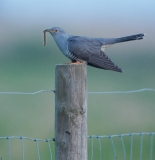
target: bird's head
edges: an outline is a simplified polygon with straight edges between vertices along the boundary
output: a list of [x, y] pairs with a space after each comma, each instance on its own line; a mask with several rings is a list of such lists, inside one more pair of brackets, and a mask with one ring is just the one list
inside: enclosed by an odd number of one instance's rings
[[60, 34], [65, 34], [66, 32], [62, 29], [58, 27], [52, 27], [54, 28], [44, 30], [44, 32], [48, 32], [53, 36], [62, 35]]
[[52, 27], [54, 28], [44, 30], [43, 32], [44, 36], [44, 43], [43, 44], [45, 47], [46, 43], [46, 32], [48, 32], [52, 35], [56, 42], [58, 42], [62, 41], [63, 38], [67, 39], [68, 37], [68, 36], [64, 30], [58, 27]]

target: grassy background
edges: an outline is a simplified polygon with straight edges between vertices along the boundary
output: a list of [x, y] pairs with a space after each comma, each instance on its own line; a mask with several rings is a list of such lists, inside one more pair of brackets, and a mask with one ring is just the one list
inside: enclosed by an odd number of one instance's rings
[[[122, 74], [93, 68], [88, 66], [88, 91], [122, 91], [139, 89], [144, 88], [155, 88], [155, 60], [154, 29], [155, 23], [153, 18], [155, 2], [151, 1], [147, 2], [143, 1], [116, 1], [105, 1], [105, 4], [101, 1], [81, 2], [62, 1], [58, 2], [53, 2], [47, 1], [43, 3], [41, 0], [37, 2], [33, 1], [21, 2], [17, 0], [13, 2], [8, 2], [1, 0], [0, 19], [0, 91], [3, 92], [11, 91], [18, 92], [32, 92], [44, 89], [54, 89], [54, 76], [55, 64], [70, 62], [67, 58], [62, 55], [51, 36], [47, 34], [47, 47], [43, 47], [42, 43], [42, 30], [56, 26], [62, 27], [67, 33], [77, 35], [82, 35], [94, 37], [119, 37], [143, 32], [147, 34], [146, 39], [139, 41], [117, 44], [106, 50], [106, 54], [120, 67], [125, 71]], [[106, 135], [136, 132], [148, 132], [155, 131], [154, 125], [155, 121], [155, 96], [153, 92], [143, 92], [134, 94], [88, 95], [88, 135]], [[7, 136], [20, 135], [24, 136], [44, 139], [54, 137], [54, 93], [42, 93], [37, 95], [0, 95], [0, 136]], [[25, 141], [25, 159], [34, 159], [37, 157], [35, 143]], [[12, 155], [17, 159], [21, 159], [21, 145], [20, 141], [11, 140]], [[4, 160], [8, 159], [7, 140], [0, 140], [0, 155]], [[109, 142], [102, 142], [108, 147], [103, 151], [105, 159], [113, 159], [113, 153]], [[40, 147], [41, 151], [41, 158], [48, 159], [49, 155], [46, 147], [43, 143]], [[121, 159], [122, 148], [116, 139], [118, 154], [118, 159]], [[135, 160], [139, 155], [139, 142], [137, 138], [135, 153]], [[99, 155], [99, 150], [96, 140], [94, 148], [96, 160]], [[143, 159], [148, 159], [149, 151], [144, 147]], [[149, 140], [145, 140], [146, 148], [150, 148]], [[129, 149], [129, 140], [126, 140], [126, 149]], [[81, 3], [82, 5], [76, 8]]]

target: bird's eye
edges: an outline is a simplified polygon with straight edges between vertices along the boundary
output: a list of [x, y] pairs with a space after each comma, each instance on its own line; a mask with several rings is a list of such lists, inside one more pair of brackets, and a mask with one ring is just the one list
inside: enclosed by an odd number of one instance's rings
[[55, 31], [56, 32], [58, 32], [57, 28]]

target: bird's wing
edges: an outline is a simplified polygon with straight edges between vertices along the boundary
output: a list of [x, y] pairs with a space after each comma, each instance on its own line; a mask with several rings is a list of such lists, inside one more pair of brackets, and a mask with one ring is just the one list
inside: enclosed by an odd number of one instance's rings
[[107, 70], [114, 70], [112, 71], [122, 72], [122, 70], [115, 65], [111, 60], [101, 49], [101, 47], [104, 45], [101, 42], [94, 38], [80, 37], [76, 36], [68, 39], [68, 48], [69, 52], [70, 52], [79, 59], [80, 59], [87, 62], [88, 64], [88, 65], [99, 68]]

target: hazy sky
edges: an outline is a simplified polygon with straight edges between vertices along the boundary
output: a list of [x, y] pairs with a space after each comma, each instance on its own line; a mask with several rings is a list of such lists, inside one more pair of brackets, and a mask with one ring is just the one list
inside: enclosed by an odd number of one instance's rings
[[17, 39], [16, 35], [18, 34], [22, 36], [28, 36], [27, 32], [28, 33], [34, 33], [41, 36], [43, 30], [49, 28], [56, 26], [63, 28], [66, 32], [70, 34], [90, 36], [95, 37], [117, 37], [140, 33], [144, 33], [147, 34], [147, 41], [150, 45], [154, 46], [155, 36], [154, 37], [155, 29], [155, 0], [91, 0], [80, 0], [76, 1], [70, 0], [59, 0], [55, 1], [51, 0], [29, 0], [25, 1], [17, 0], [0, 0], [0, 42], [4, 44], [8, 42], [8, 38]]
[[[89, 26], [88, 25], [96, 23], [97, 25], [104, 26], [104, 24], [109, 23], [109, 25], [131, 25], [131, 26], [135, 24], [140, 26], [143, 25], [147, 25], [146, 22], [155, 24], [154, 20], [155, 12], [155, 1], [153, 0], [123, 0], [80, 0], [76, 1], [68, 0], [59, 0], [55, 1], [51, 0], [29, 0], [25, 1], [17, 0], [0, 0], [0, 17], [2, 25], [10, 25], [20, 27], [20, 26], [24, 27], [31, 27], [39, 25], [40, 26], [51, 26], [51, 27], [56, 25], [63, 26], [67, 27], [68, 26], [75, 28], [78, 26], [81, 29]], [[88, 27], [91, 28], [91, 26]]]

